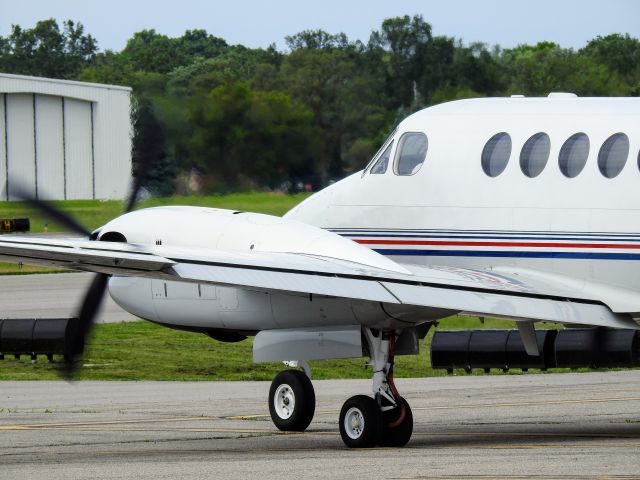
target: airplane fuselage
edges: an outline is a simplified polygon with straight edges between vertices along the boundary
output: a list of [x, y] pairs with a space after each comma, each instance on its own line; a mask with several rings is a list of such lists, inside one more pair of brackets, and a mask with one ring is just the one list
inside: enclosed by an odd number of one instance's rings
[[[365, 169], [311, 196], [286, 214], [283, 221], [311, 225], [336, 234], [317, 242], [314, 231], [290, 230], [265, 216], [245, 217], [241, 214], [201, 208], [173, 207], [145, 210], [126, 225], [128, 242], [245, 251], [252, 250], [305, 253], [300, 246], [308, 245], [308, 253], [394, 269], [378, 258], [368, 257], [363, 245], [402, 265], [451, 267], [526, 275], [588, 292], [606, 288], [618, 288], [633, 295], [640, 294], [640, 200], [637, 190], [640, 180], [640, 99], [580, 98], [566, 94], [553, 94], [548, 98], [475, 99], [448, 103], [420, 111], [403, 120]], [[110, 293], [126, 309], [139, 316], [164, 323], [201, 328], [222, 328], [249, 331], [306, 324], [393, 324], [397, 318], [417, 322], [450, 313], [410, 309], [392, 314], [394, 307], [342, 299], [296, 297], [222, 286], [201, 286], [167, 281], [113, 278]], [[121, 230], [118, 218], [103, 228]], [[326, 245], [321, 252], [313, 250], [320, 244]]]
[[[389, 140], [392, 144], [388, 169], [382, 174], [370, 173], [375, 160], [365, 169], [307, 199], [288, 213], [286, 217], [334, 231], [404, 264], [445, 265], [484, 270], [495, 266], [531, 269], [640, 291], [640, 169], [640, 99], [618, 98], [579, 98], [562, 94], [547, 98], [476, 99], [447, 103], [418, 112], [402, 122]], [[414, 175], [398, 175], [392, 165], [398, 160], [397, 144], [408, 132], [423, 132], [429, 141], [423, 166]], [[500, 133], [507, 133], [512, 143], [502, 172], [492, 178], [483, 169], [483, 150], [490, 139]], [[548, 135], [547, 149], [531, 160], [537, 164], [532, 178], [525, 173], [528, 140], [540, 133]], [[573, 153], [566, 146], [576, 134], [583, 134], [582, 144], [573, 144]], [[582, 169], [577, 173], [582, 155], [585, 159]]]

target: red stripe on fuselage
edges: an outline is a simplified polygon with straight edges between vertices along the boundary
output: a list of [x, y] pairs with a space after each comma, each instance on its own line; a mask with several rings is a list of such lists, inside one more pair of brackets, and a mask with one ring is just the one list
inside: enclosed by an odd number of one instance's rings
[[545, 248], [582, 248], [605, 249], [640, 249], [640, 244], [618, 244], [596, 243], [569, 243], [551, 242], [547, 243], [527, 242], [503, 242], [481, 241], [448, 241], [426, 240], [390, 240], [368, 239], [354, 239], [355, 242], [366, 245], [397, 245], [420, 246], [458, 246], [481, 247], [522, 247]]

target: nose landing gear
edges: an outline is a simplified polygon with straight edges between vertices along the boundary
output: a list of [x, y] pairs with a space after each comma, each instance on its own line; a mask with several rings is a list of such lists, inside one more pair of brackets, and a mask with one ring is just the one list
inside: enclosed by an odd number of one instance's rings
[[279, 373], [272, 382], [269, 394], [269, 409], [272, 420], [276, 427], [283, 431], [304, 431], [308, 426], [313, 418], [315, 410], [315, 395], [313, 385], [305, 372], [298, 370], [287, 370]]

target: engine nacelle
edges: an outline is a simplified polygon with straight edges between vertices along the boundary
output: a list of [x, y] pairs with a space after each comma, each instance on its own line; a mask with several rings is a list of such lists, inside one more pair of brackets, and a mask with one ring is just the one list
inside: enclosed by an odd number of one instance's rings
[[410, 326], [410, 322], [420, 323], [442, 315], [438, 309], [416, 308], [410, 316], [407, 310], [402, 312], [402, 321], [389, 313], [390, 307], [378, 303], [342, 298], [290, 293], [277, 293], [204, 284], [146, 279], [148, 278], [113, 276], [109, 282], [109, 293], [122, 308], [136, 316], [158, 323], [187, 330], [203, 331], [224, 329], [249, 334], [264, 330], [318, 326], [362, 325], [369, 326], [403, 328]]
[[253, 213], [197, 207], [171, 206], [137, 210], [121, 216], [105, 224], [96, 235], [98, 240], [121, 241], [149, 246], [152, 252], [157, 247], [200, 248], [204, 255], [207, 249], [222, 250], [228, 252], [255, 252], [292, 253], [336, 259], [397, 273], [410, 273], [404, 268], [381, 254], [341, 236], [318, 227], [275, 216]]

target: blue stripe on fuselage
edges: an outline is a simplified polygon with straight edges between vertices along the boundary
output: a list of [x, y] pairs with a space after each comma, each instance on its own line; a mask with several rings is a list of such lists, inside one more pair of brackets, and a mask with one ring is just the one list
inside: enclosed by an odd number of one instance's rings
[[632, 253], [605, 253], [599, 252], [595, 253], [583, 252], [543, 252], [521, 251], [487, 251], [465, 250], [441, 250], [387, 249], [372, 249], [376, 252], [387, 256], [438, 256], [471, 257], [514, 258], [534, 258], [557, 259], [576, 259], [599, 260], [640, 260], [640, 254]]

